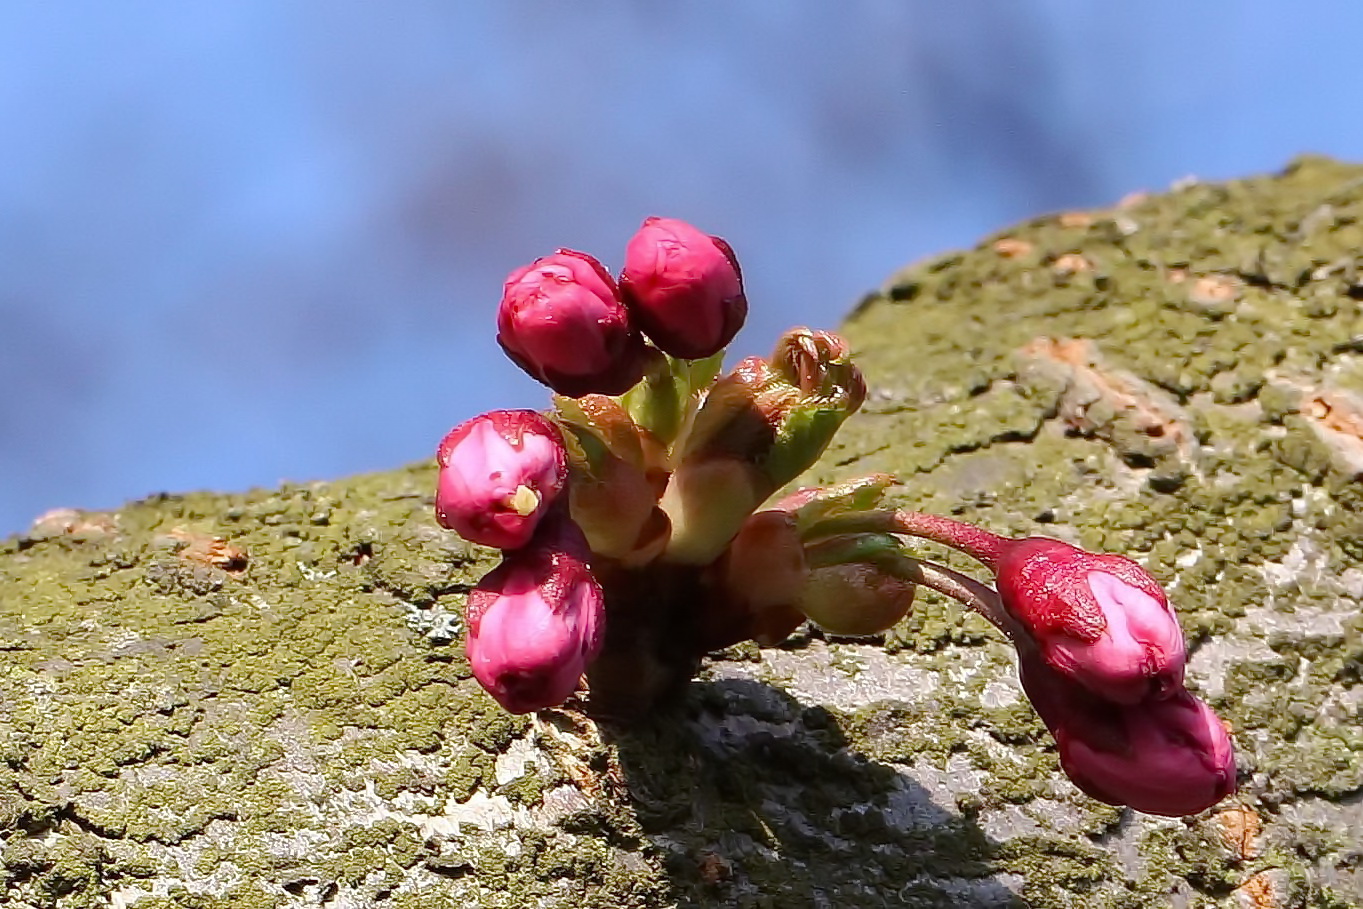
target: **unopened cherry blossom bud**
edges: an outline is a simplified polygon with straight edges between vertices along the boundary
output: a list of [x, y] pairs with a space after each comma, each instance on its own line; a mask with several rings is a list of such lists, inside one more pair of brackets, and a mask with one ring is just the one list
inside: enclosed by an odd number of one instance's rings
[[1025, 649], [1019, 651], [1021, 680], [1028, 695], [1056, 741], [1062, 768], [1075, 784], [1087, 794], [1109, 804], [1126, 805], [1143, 812], [1168, 816], [1187, 816], [1207, 809], [1233, 792], [1237, 784], [1233, 746], [1224, 725], [1208, 705], [1180, 687], [1165, 698], [1149, 698], [1133, 705], [1119, 705], [1106, 701], [1051, 668]]
[[1113, 805], [1126, 805], [1146, 813], [1181, 817], [1205, 810], [1231, 794], [1237, 788], [1234, 749], [1225, 726], [1208, 705], [1180, 686], [1164, 698], [1150, 698], [1129, 706], [1110, 703], [1053, 669], [1025, 646], [1019, 649], [1019, 673], [1025, 690], [1056, 741], [1062, 768], [1077, 786], [1092, 797]]
[[648, 350], [621, 300], [614, 280], [599, 261], [585, 253], [563, 249], [513, 272], [506, 281], [498, 315], [498, 341], [507, 355], [530, 375], [561, 394], [576, 397], [591, 393], [620, 394], [641, 380], [648, 360]]
[[525, 545], [563, 488], [567, 474], [566, 455], [559, 429], [541, 414], [528, 410], [498, 410], [476, 416], [451, 430], [440, 443], [437, 458], [439, 469], [436, 497], [436, 518], [442, 526], [452, 529], [471, 542], [510, 550]]
[[728, 243], [677, 219], [649, 217], [629, 242], [620, 284], [622, 294], [640, 328], [661, 350], [681, 359], [702, 359], [724, 349], [742, 326], [748, 310], [738, 263]]
[[1118, 555], [1090, 553], [1058, 540], [1031, 537], [1005, 543], [999, 553], [995, 567], [998, 593], [1007, 612], [1029, 636], [1050, 666], [1114, 703], [1129, 704], [1177, 691], [1182, 683], [1186, 650], [1180, 627], [1164, 593], [1153, 577], [1134, 561]]
[[1146, 813], [1175, 817], [1195, 814], [1217, 804], [1237, 788], [1233, 746], [1224, 726], [1208, 705], [1181, 688], [1173, 697], [1116, 708], [1122, 734], [1121, 747], [1114, 748], [1106, 736], [1090, 738], [1091, 727], [1082, 723], [1062, 724], [1056, 739], [1063, 770], [1087, 794], [1111, 804], [1126, 805]]
[[524, 713], [560, 704], [574, 691], [584, 671], [600, 650], [604, 632], [604, 594], [587, 566], [588, 549], [580, 530], [567, 518], [557, 514], [544, 524], [528, 546], [505, 554], [502, 563], [483, 578], [468, 596], [466, 649], [474, 677], [508, 712]]

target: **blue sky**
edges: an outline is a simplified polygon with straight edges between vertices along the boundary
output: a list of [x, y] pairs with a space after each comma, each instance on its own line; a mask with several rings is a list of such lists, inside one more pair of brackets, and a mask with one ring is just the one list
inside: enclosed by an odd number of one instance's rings
[[734, 350], [765, 353], [779, 329], [798, 322], [826, 328], [897, 267], [1042, 211], [1108, 204], [1133, 189], [1158, 189], [1185, 175], [1222, 178], [1273, 170], [1301, 151], [1363, 159], [1363, 88], [1349, 40], [1363, 31], [1363, 5], [1346, 2], [1091, 3], [1072, 0], [795, 4], [785, 1], [389, 3], [263, 1], [227, 3], [0, 3], [0, 409], [0, 534], [20, 529], [42, 510], [63, 506], [104, 508], [160, 490], [234, 489], [381, 469], [427, 456], [449, 426], [493, 406], [543, 406], [547, 394], [502, 357], [493, 339], [492, 316], [506, 272], [561, 245], [587, 250], [617, 268], [626, 238], [647, 214], [678, 216], [729, 239], [742, 261], [753, 315]]

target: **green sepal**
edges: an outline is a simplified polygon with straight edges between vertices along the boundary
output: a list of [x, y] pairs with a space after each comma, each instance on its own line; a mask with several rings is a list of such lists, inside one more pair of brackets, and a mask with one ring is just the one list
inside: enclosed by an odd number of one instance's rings
[[684, 435], [695, 413], [703, 394], [715, 381], [723, 360], [723, 350], [705, 359], [690, 361], [662, 355], [654, 360], [644, 378], [621, 398], [623, 405], [637, 423], [649, 431], [664, 446], [671, 446]]
[[835, 409], [798, 403], [786, 411], [777, 427], [775, 441], [759, 464], [775, 488], [779, 488], [797, 477], [815, 463], [827, 447], [849, 414], [845, 409]]
[[852, 563], [864, 563], [886, 568], [896, 565], [907, 556], [901, 540], [890, 533], [859, 533], [825, 539], [815, 544], [805, 546], [805, 553], [808, 564], [813, 568]]
[[887, 490], [898, 482], [894, 476], [887, 474], [875, 474], [856, 478], [828, 487], [799, 490], [774, 505], [793, 514], [802, 536], [807, 539], [814, 535], [809, 532], [816, 529], [820, 522], [837, 515], [871, 511], [880, 505]]
[[642, 468], [646, 466], [643, 431], [617, 398], [598, 395], [588, 395], [578, 399], [555, 394], [553, 399], [559, 424], [575, 432], [581, 442], [584, 432], [591, 435], [613, 455]]

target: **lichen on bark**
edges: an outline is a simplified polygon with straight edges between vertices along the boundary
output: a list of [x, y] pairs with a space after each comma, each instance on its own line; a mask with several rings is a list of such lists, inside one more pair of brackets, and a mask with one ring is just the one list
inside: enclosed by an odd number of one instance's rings
[[503, 714], [468, 675], [458, 617], [463, 595], [493, 559], [433, 523], [431, 464], [341, 481], [232, 495], [160, 496], [110, 513], [58, 512], [0, 544], [0, 902], [15, 906], [651, 907], [660, 906], [1348, 906], [1363, 900], [1363, 621], [1355, 604], [1363, 592], [1363, 460], [1363, 169], [1306, 158], [1275, 177], [1186, 187], [1101, 210], [1046, 216], [902, 272], [865, 300], [844, 326], [873, 391], [813, 473], [818, 482], [884, 470], [900, 476], [899, 504], [957, 515], [1003, 533], [1043, 533], [1135, 556], [1170, 587], [1191, 645], [1190, 682], [1235, 728], [1243, 791], [1217, 810], [1185, 821], [1143, 817], [1086, 799], [1061, 776], [1049, 738], [1020, 695], [1008, 648], [984, 622], [928, 595], [883, 639], [849, 642], [803, 632], [779, 649], [732, 648], [708, 664], [677, 707], [629, 729], [595, 725], [568, 710], [523, 719]]

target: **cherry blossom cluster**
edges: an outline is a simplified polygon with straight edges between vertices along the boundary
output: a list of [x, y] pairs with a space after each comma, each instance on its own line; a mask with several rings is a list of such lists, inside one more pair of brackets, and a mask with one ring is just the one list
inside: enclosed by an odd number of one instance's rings
[[[785, 332], [768, 358], [748, 357], [722, 373], [722, 357], [747, 316], [739, 263], [728, 244], [676, 219], [648, 218], [627, 245], [618, 278], [593, 256], [564, 248], [510, 274], [497, 315], [498, 342], [511, 359], [554, 392], [552, 411], [504, 410], [481, 414], [452, 429], [439, 446], [436, 520], [472, 542], [502, 549], [502, 561], [468, 595], [466, 648], [474, 676], [506, 710], [523, 714], [575, 699], [600, 716], [639, 719], [690, 679], [706, 653], [743, 641], [776, 645], [808, 620], [835, 636], [882, 634], [909, 613], [919, 586], [939, 591], [987, 617], [1016, 647], [1021, 685], [1056, 742], [1062, 769], [1079, 788], [1099, 800], [1173, 817], [1203, 811], [1235, 790], [1236, 772], [1231, 737], [1211, 709], [1184, 688], [1185, 640], [1162, 588], [1142, 566], [1124, 556], [1093, 553], [1041, 536], [1011, 539], [959, 521], [884, 506], [893, 477], [881, 475], [778, 494], [814, 463], [866, 396], [865, 382], [841, 337], [800, 327]], [[915, 554], [914, 539], [949, 546], [980, 562], [993, 586]]]

